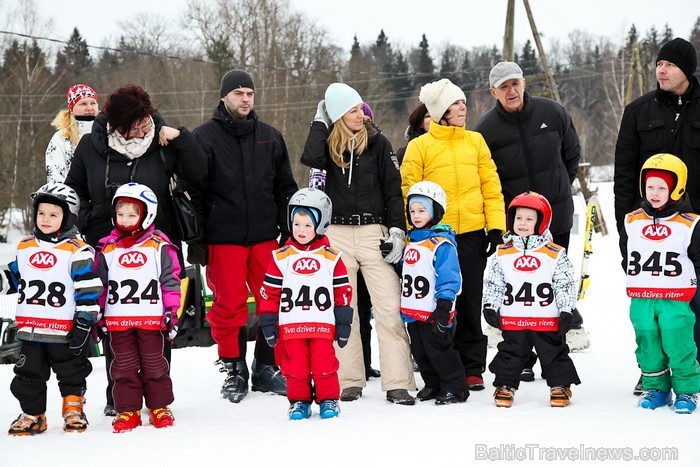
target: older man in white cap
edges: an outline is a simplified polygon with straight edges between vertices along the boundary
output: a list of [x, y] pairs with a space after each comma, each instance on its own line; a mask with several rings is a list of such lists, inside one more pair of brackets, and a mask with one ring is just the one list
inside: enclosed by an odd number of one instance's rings
[[[506, 207], [518, 194], [528, 191], [535, 191], [545, 196], [552, 206], [553, 216], [550, 229], [555, 243], [568, 249], [574, 209], [571, 187], [576, 176], [581, 150], [576, 130], [569, 114], [563, 106], [548, 98], [531, 96], [526, 90], [526, 81], [517, 63], [505, 61], [495, 65], [489, 73], [489, 91], [496, 99], [496, 104], [480, 118], [474, 130], [481, 133], [488, 144], [500, 178]], [[572, 350], [586, 348], [589, 344], [586, 334], [581, 328], [582, 319], [578, 311], [574, 310], [573, 333], [579, 342], [571, 343]], [[536, 357], [532, 358], [522, 376], [524, 381], [531, 381], [535, 378], [531, 369]]]

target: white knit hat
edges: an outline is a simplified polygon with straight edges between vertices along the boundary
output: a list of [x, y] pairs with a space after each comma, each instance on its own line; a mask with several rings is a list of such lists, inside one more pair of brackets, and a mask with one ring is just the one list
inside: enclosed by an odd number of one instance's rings
[[459, 87], [455, 85], [446, 77], [441, 80], [429, 83], [421, 87], [419, 95], [419, 100], [425, 104], [433, 121], [439, 123], [449, 107], [458, 100], [464, 100], [466, 103], [466, 97], [464, 93]]
[[325, 90], [325, 100], [326, 110], [333, 124], [338, 120], [347, 112], [356, 105], [363, 103], [362, 98], [356, 90], [344, 83], [333, 83]]

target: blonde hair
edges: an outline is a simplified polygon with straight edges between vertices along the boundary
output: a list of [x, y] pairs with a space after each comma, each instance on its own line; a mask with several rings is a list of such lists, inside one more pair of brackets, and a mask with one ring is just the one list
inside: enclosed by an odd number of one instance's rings
[[350, 163], [343, 160], [343, 153], [346, 151], [353, 151], [355, 155], [360, 155], [366, 150], [368, 142], [368, 136], [366, 128], [364, 126], [358, 131], [354, 133], [350, 130], [341, 118], [334, 123], [327, 140], [331, 158], [336, 165], [342, 168], [348, 168]]
[[78, 124], [71, 111], [67, 109], [59, 111], [59, 112], [51, 123], [59, 132], [62, 137], [70, 139], [71, 145], [76, 145], [79, 139], [78, 128]]

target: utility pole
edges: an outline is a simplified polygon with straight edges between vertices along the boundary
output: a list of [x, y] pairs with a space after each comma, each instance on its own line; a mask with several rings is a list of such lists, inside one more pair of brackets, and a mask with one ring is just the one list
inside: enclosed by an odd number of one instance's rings
[[539, 35], [529, 3], [529, 0], [523, 0], [526, 11], [536, 45], [540, 55], [540, 59], [548, 86], [554, 100], [561, 103], [560, 97], [558, 91], [555, 81], [547, 60], [545, 51], [542, 45]]
[[[528, 0], [523, 0], [529, 22], [533, 36], [539, 55], [546, 83], [552, 99], [561, 104], [561, 100], [555, 80], [547, 59], [546, 53], [542, 44]], [[514, 37], [514, 0], [508, 0], [504, 40], [503, 54], [504, 60], [513, 61], [514, 53], [513, 49]], [[580, 188], [588, 202], [592, 194], [586, 183], [586, 170], [589, 164], [584, 161], [579, 166], [577, 173], [577, 179], [579, 180]], [[641, 76], [640, 60], [637, 52], [637, 73]], [[632, 70], [631, 65], [630, 70], [630, 84], [629, 89], [631, 89]], [[602, 217], [600, 217], [602, 224]]]
[[505, 31], [504, 35], [503, 58], [506, 61], [513, 61], [514, 55], [514, 14], [515, 0], [508, 0], [507, 9]]

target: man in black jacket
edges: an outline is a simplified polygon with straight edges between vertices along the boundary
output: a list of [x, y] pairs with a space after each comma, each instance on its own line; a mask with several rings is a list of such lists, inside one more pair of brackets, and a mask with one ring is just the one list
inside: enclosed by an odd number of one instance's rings
[[[526, 84], [521, 68], [515, 62], [500, 62], [493, 67], [489, 76], [489, 91], [496, 99], [496, 104], [480, 118], [474, 129], [483, 135], [497, 167], [506, 206], [518, 195], [527, 191], [535, 191], [545, 196], [552, 206], [553, 214], [550, 230], [555, 243], [568, 249], [570, 233], [573, 223], [574, 208], [571, 187], [575, 179], [581, 152], [578, 136], [570, 116], [564, 107], [550, 99], [532, 96], [525, 90]], [[574, 309], [574, 332], [580, 342], [570, 347], [581, 349], [588, 347], [588, 339], [581, 327], [582, 319], [578, 310]], [[524, 381], [531, 381], [534, 377], [531, 369], [536, 357], [533, 356], [522, 376]]]
[[[211, 120], [197, 127], [193, 133], [207, 155], [209, 172], [208, 181], [194, 190], [194, 199], [204, 226], [206, 245], [190, 245], [188, 261], [207, 265], [207, 281], [214, 295], [214, 302], [206, 317], [218, 347], [219, 361], [227, 377], [221, 390], [223, 397], [237, 403], [247, 395], [249, 373], [246, 361], [246, 323], [248, 315], [247, 299], [250, 291], [255, 296], [256, 306], [260, 303], [260, 291], [272, 251], [278, 247], [278, 237], [287, 238], [286, 212], [289, 198], [298, 189], [292, 173], [285, 141], [278, 130], [260, 121], [253, 109], [255, 89], [252, 77], [246, 71], [235, 69], [226, 73], [221, 80], [220, 101]], [[273, 352], [259, 330], [252, 368], [252, 389], [286, 395], [286, 383], [275, 363]]]
[[[687, 190], [694, 213], [700, 213], [700, 84], [694, 74], [697, 67], [697, 52], [691, 43], [681, 38], [676, 38], [663, 45], [658, 54], [656, 64], [657, 89], [640, 97], [625, 107], [618, 135], [615, 152], [614, 192], [615, 198], [615, 213], [618, 231], [623, 231], [624, 215], [639, 207], [641, 200], [639, 177], [641, 167], [648, 158], [659, 153], [669, 153], [677, 156], [686, 164], [688, 171]], [[700, 294], [696, 294], [690, 304], [696, 316], [694, 333], [696, 343], [700, 349]], [[635, 393], [641, 393], [641, 385], [637, 386]]]

